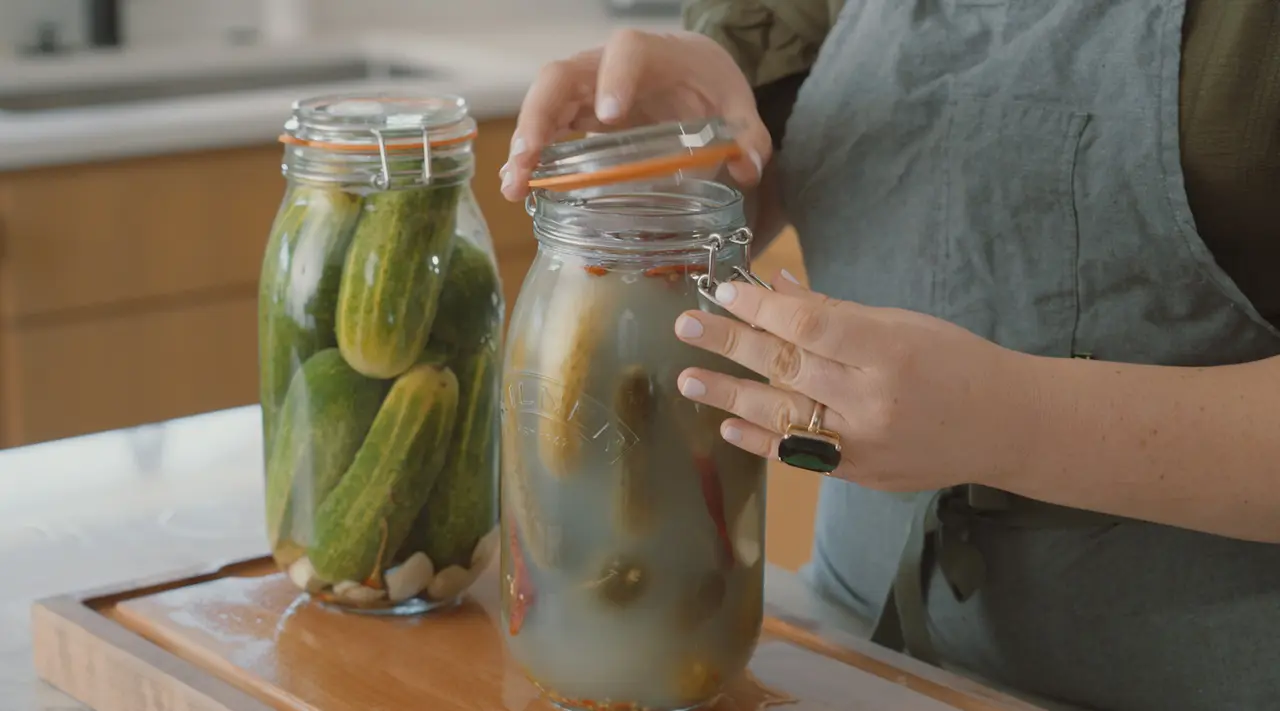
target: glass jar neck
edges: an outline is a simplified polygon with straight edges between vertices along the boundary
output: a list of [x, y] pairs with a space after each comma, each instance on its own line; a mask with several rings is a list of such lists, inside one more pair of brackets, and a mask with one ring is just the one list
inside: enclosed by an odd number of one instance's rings
[[449, 185], [468, 181], [474, 170], [473, 144], [477, 128], [464, 99], [450, 95], [403, 95], [382, 93], [355, 93], [313, 97], [296, 103], [279, 140], [286, 146], [282, 171], [291, 180], [340, 185], [344, 187], [383, 190], [430, 185]]
[[685, 178], [670, 178], [576, 190], [570, 193], [535, 190], [526, 202], [526, 209], [533, 219], [534, 233], [542, 246], [551, 250], [618, 263], [705, 263], [709, 249], [721, 259], [733, 259], [736, 251], [750, 255], [741, 239], [748, 236], [741, 192], [718, 182]]
[[332, 148], [302, 144], [286, 144], [282, 170], [287, 179], [303, 182], [327, 184], [345, 188], [384, 190], [441, 185], [455, 185], [469, 182], [474, 174], [475, 164], [472, 140], [466, 140], [443, 146], [429, 146], [425, 152], [421, 146], [410, 149], [336, 150]]

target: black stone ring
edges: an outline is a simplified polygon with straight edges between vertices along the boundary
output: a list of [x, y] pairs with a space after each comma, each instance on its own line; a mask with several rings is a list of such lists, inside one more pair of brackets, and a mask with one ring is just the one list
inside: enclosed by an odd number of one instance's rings
[[794, 467], [825, 474], [834, 471], [839, 465], [842, 458], [839, 434], [821, 428], [825, 406], [821, 403], [816, 403], [808, 427], [804, 428], [794, 425], [789, 425], [777, 448], [777, 457], [779, 461]]

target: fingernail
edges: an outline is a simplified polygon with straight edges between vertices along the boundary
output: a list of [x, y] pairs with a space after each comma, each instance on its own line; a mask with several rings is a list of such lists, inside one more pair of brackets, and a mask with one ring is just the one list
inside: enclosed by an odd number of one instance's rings
[[796, 277], [790, 273], [787, 269], [783, 268], [780, 273], [783, 278], [793, 283], [798, 285], [800, 283]]
[[700, 381], [693, 378], [686, 379], [681, 387], [681, 393], [687, 397], [695, 398], [705, 395], [706, 391], [705, 385]]
[[526, 143], [522, 137], [516, 137], [513, 141], [509, 152], [511, 157], [517, 156], [525, 152], [526, 148]]
[[748, 156], [756, 168], [757, 176], [762, 176], [763, 170], [762, 158], [756, 150], [752, 149], [748, 149]]
[[723, 305], [727, 305], [732, 303], [736, 297], [736, 287], [728, 282], [724, 282], [717, 286], [714, 295], [717, 302]]
[[609, 121], [618, 118], [621, 112], [621, 106], [619, 100], [615, 97], [611, 95], [606, 95], [600, 99], [596, 107], [597, 118], [602, 121]]
[[722, 437], [728, 442], [732, 444], [740, 443], [742, 439], [742, 433], [740, 429], [731, 425], [724, 425], [722, 432]]
[[510, 160], [501, 166], [499, 170], [499, 175], [505, 177], [510, 169]]
[[701, 336], [703, 332], [703, 326], [698, 320], [686, 315], [681, 315], [677, 320], [676, 327], [677, 335], [683, 338], [696, 338]]
[[506, 192], [510, 187], [514, 185], [515, 177], [513, 172], [508, 172], [503, 175], [501, 187], [502, 192]]

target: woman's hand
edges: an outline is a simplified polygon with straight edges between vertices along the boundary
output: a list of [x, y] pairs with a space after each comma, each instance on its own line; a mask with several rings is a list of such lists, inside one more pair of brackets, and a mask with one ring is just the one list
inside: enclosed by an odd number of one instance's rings
[[1020, 468], [1032, 395], [1021, 374], [1024, 357], [944, 321], [911, 311], [869, 307], [828, 298], [781, 278], [773, 291], [740, 282], [720, 284], [715, 293], [717, 301], [738, 320], [695, 310], [681, 314], [674, 327], [680, 340], [729, 358], [768, 378], [774, 385], [752, 382], [693, 367], [682, 372], [677, 383], [686, 397], [738, 415], [722, 423], [721, 434], [729, 442], [761, 457], [772, 458], [788, 425], [806, 429], [817, 401], [828, 407], [819, 426], [840, 435], [843, 461], [830, 474], [881, 491], [918, 491], [967, 483], [994, 484]]
[[503, 196], [512, 201], [523, 199], [528, 192], [527, 182], [543, 147], [567, 134], [582, 131], [599, 132], [664, 121], [722, 116], [734, 131], [745, 155], [727, 164], [730, 174], [743, 188], [755, 185], [771, 152], [771, 138], [758, 114], [750, 85], [729, 54], [707, 36], [689, 32], [661, 33], [621, 30], [602, 46], [544, 66], [525, 96], [513, 135], [509, 160], [500, 170]]

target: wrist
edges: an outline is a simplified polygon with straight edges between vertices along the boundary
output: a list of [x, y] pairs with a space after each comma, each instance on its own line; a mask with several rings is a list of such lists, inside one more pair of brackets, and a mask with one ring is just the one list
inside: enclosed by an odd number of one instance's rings
[[1055, 401], [1057, 397], [1052, 386], [1057, 360], [1001, 348], [993, 365], [995, 426], [989, 440], [989, 448], [997, 454], [988, 460], [985, 479], [977, 483], [1006, 490], [1021, 490], [1027, 488], [1046, 458], [1043, 444], [1054, 440], [1050, 433], [1063, 406]]

